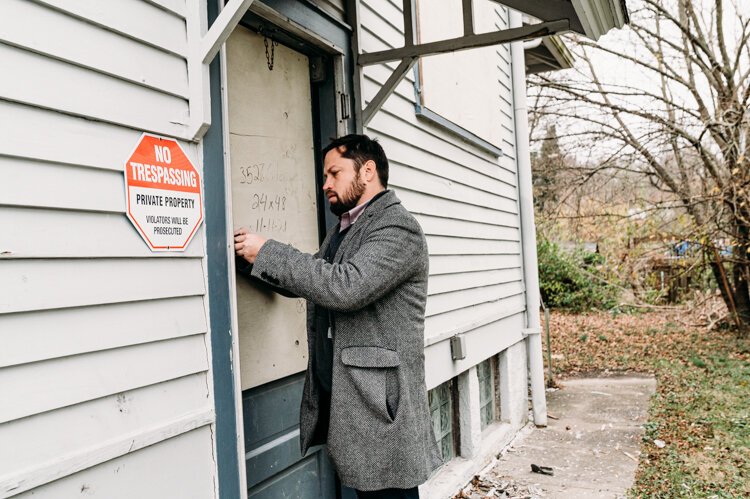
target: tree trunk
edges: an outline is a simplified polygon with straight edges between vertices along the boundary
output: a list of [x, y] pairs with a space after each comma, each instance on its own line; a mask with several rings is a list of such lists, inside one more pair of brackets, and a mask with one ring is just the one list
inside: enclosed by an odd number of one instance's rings
[[[750, 327], [750, 289], [746, 277], [750, 271], [750, 262], [742, 258], [733, 264], [733, 271], [731, 276], [727, 274], [724, 261], [720, 256], [718, 250], [714, 248], [710, 265], [711, 269], [729, 313], [729, 318], [736, 328], [739, 337], [747, 337]], [[730, 277], [732, 278], [733, 283], [730, 283]]]

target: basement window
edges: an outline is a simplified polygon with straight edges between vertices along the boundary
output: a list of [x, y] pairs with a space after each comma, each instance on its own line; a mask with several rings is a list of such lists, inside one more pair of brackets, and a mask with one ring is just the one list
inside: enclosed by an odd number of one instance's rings
[[448, 381], [429, 391], [428, 396], [431, 417], [435, 436], [443, 462], [447, 462], [454, 457], [455, 451], [453, 425], [454, 416], [452, 389], [453, 381]]
[[481, 429], [483, 430], [496, 420], [495, 381], [496, 362], [494, 356], [481, 363], [477, 367], [477, 372], [479, 380], [480, 423]]

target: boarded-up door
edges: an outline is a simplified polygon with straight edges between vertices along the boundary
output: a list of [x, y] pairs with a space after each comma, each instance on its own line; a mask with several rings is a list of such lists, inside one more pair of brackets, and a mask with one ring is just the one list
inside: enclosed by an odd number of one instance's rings
[[[227, 42], [228, 106], [233, 224], [295, 246], [303, 251], [315, 252], [319, 242], [312, 101], [308, 56], [279, 44], [239, 26]], [[305, 328], [305, 304], [303, 300], [286, 298], [243, 279], [238, 279], [237, 289], [240, 359], [249, 497], [289, 497], [302, 498], [334, 497], [333, 474], [323, 452], [315, 452], [305, 458], [300, 455], [298, 421], [303, 372], [306, 367], [308, 355]]]

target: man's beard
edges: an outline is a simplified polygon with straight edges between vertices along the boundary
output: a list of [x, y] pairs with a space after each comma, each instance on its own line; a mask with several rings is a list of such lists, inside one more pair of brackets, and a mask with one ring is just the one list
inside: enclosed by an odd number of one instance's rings
[[333, 214], [340, 217], [340, 216], [357, 206], [357, 204], [364, 193], [366, 186], [364, 182], [362, 181], [358, 172], [354, 180], [342, 195], [336, 192], [336, 202], [330, 202], [330, 209]]

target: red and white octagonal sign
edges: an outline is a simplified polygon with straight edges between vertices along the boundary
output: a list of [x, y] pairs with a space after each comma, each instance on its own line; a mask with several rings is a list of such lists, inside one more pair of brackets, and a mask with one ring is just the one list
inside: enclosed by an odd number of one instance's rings
[[125, 179], [127, 215], [150, 248], [154, 251], [184, 251], [203, 219], [202, 195], [200, 174], [176, 141], [155, 136], [144, 133], [125, 165]]

